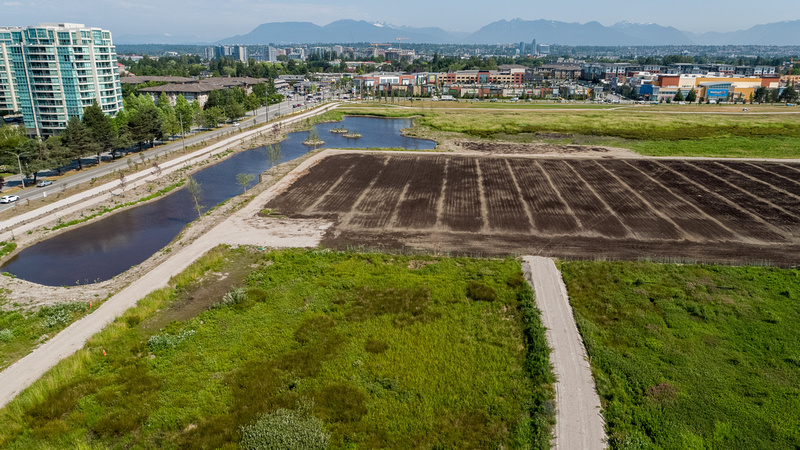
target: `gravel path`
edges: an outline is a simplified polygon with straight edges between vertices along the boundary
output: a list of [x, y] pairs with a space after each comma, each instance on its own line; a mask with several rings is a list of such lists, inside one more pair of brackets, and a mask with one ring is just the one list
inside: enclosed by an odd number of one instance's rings
[[561, 275], [551, 259], [537, 256], [524, 256], [523, 273], [535, 292], [536, 305], [541, 311], [542, 321], [547, 330], [545, 335], [552, 350], [551, 361], [557, 381], [555, 385], [557, 407], [554, 445], [555, 449], [602, 449], [606, 447], [606, 438], [599, 396], [597, 395], [586, 352], [575, 322], [573, 313]]

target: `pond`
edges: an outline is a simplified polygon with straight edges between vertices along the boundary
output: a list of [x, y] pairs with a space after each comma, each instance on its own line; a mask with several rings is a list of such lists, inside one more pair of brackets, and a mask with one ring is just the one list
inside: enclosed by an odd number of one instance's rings
[[[25, 280], [45, 285], [60, 286], [92, 283], [107, 280], [144, 261], [171, 242], [187, 224], [198, 217], [187, 189], [181, 189], [154, 201], [110, 215], [95, 222], [72, 229], [22, 250], [0, 268], [1, 272], [7, 272]], [[400, 130], [411, 126], [411, 119], [390, 119], [355, 117], [345, 117], [342, 122], [319, 124], [315, 127], [326, 148], [385, 148], [430, 149], [435, 148], [436, 142], [402, 136]], [[237, 175], [243, 173], [258, 175], [269, 168], [266, 147], [259, 147], [236, 154], [216, 164], [195, 173], [193, 177], [201, 186], [201, 201], [204, 211], [242, 193], [242, 187], [236, 180]], [[307, 153], [312, 149], [301, 143], [307, 139], [308, 132], [289, 133], [281, 144], [281, 162], [293, 160]], [[332, 128], [342, 126], [363, 135], [361, 139], [350, 139], [328, 131]]]

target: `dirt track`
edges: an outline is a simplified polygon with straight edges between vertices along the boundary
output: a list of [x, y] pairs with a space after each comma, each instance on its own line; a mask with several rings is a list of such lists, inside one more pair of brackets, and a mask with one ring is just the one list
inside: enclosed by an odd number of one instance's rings
[[576, 449], [588, 450], [606, 448], [606, 440], [604, 420], [600, 412], [601, 404], [595, 386], [585, 348], [575, 323], [572, 309], [569, 303], [567, 292], [560, 273], [551, 259], [533, 256], [524, 256], [523, 270], [526, 279], [535, 291], [536, 306], [541, 310], [541, 318], [546, 331], [546, 338], [552, 350], [550, 358], [556, 378], [555, 388], [556, 394], [556, 424], [554, 432], [554, 448], [567, 450]]

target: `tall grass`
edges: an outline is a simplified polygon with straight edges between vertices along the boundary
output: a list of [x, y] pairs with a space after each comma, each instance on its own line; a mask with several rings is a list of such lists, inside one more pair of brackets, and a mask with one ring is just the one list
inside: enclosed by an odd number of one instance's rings
[[776, 449], [795, 448], [800, 442], [800, 344], [796, 338], [800, 307], [800, 271], [770, 268], [685, 265], [621, 262], [576, 262], [562, 263], [562, 270], [579, 328], [586, 344], [602, 403], [612, 448], [741, 448]]
[[[209, 256], [172, 281], [174, 287], [154, 293], [103, 332], [91, 339], [81, 357], [72, 356], [19, 397], [0, 416], [0, 444], [13, 449], [34, 445], [68, 447], [95, 444], [120, 446], [214, 448], [237, 445], [241, 440], [277, 439], [313, 429], [316, 436], [329, 435], [331, 448], [466, 447], [548, 448], [553, 408], [552, 377], [544, 335], [529, 287], [522, 281], [518, 260], [481, 260], [294, 250], [268, 253], [248, 277], [246, 286], [216, 300], [219, 305], [187, 321], [176, 321], [157, 331], [146, 327], [177, 299], [194, 298], [201, 274], [224, 267], [225, 251]], [[284, 437], [269, 434], [262, 423], [287, 422]], [[297, 405], [312, 405], [306, 411]]]
[[435, 131], [462, 133], [473, 137], [493, 139], [525, 134], [527, 141], [551, 141], [550, 133], [562, 135], [558, 143], [583, 143], [589, 138], [613, 139], [612, 145], [630, 149], [646, 155], [659, 156], [708, 156], [797, 158], [800, 145], [800, 123], [794, 115], [741, 115], [701, 114], [644, 113], [635, 110], [585, 111], [555, 110], [491, 111], [427, 109], [401, 110], [373, 108], [353, 108], [339, 113], [382, 115], [390, 117], [419, 116], [415, 123]]

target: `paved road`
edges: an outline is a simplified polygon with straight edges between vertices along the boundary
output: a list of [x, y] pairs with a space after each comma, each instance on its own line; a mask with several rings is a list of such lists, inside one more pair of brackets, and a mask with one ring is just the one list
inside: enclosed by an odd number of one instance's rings
[[534, 289], [537, 308], [541, 310], [542, 321], [547, 330], [546, 335], [549, 346], [552, 348], [551, 361], [557, 381], [555, 385], [557, 408], [554, 447], [558, 449], [570, 450], [579, 449], [602, 449], [606, 447], [606, 438], [599, 396], [597, 395], [586, 352], [574, 320], [573, 313], [561, 275], [551, 259], [537, 256], [524, 256], [523, 271], [527, 280]]
[[[96, 157], [83, 158], [84, 170], [74, 173], [67, 177], [55, 181], [52, 185], [42, 188], [30, 186], [13, 194], [20, 196], [19, 203], [23, 203], [28, 199], [40, 198], [45, 195], [55, 194], [66, 184], [72, 186], [89, 181], [93, 178], [97, 178], [117, 170], [128, 168], [128, 158], [106, 162], [97, 167]], [[209, 140], [240, 127], [252, 126], [255, 120], [263, 124], [267, 116], [267, 108], [261, 108], [252, 116], [252, 112], [248, 112], [248, 117], [240, 121], [239, 127], [225, 126], [221, 128], [204, 133], [186, 136], [184, 145], [189, 146], [205, 140]], [[161, 155], [172, 152], [182, 150], [184, 143], [180, 138], [168, 144], [142, 152], [147, 159], [153, 158], [156, 154]], [[269, 119], [305, 109], [305, 105], [295, 109], [292, 104], [297, 105], [296, 101], [291, 103], [287, 101], [269, 107]], [[6, 177], [7, 186], [19, 186], [20, 175]], [[7, 205], [0, 205], [0, 212], [16, 207], [15, 203]], [[111, 154], [105, 154], [104, 161], [111, 158]], [[40, 178], [46, 178], [46, 176], [40, 174]]]

